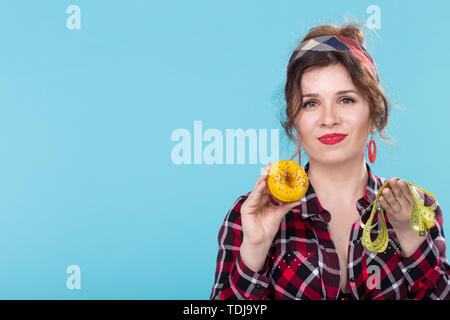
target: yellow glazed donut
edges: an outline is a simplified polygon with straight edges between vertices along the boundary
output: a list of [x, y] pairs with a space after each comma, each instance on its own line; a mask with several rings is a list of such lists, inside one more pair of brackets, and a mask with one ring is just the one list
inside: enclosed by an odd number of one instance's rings
[[300, 200], [305, 195], [309, 185], [308, 176], [304, 170], [297, 162], [290, 160], [280, 160], [272, 165], [269, 174], [268, 182], [269, 190], [276, 200], [288, 203]]

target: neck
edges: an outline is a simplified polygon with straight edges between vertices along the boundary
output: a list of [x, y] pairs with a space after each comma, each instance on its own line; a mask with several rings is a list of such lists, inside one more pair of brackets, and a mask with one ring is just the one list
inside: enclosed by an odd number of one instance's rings
[[364, 196], [368, 178], [368, 173], [364, 158], [354, 160], [336, 163], [327, 163], [311, 160], [309, 165], [308, 174], [309, 180], [313, 186], [316, 193], [320, 197], [320, 201], [326, 200], [327, 203], [340, 204], [344, 204], [354, 205], [357, 200]]

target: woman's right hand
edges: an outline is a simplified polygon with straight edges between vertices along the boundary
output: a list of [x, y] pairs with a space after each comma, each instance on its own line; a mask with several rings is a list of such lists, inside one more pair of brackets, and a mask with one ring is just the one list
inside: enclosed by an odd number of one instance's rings
[[268, 250], [279, 228], [282, 218], [293, 208], [301, 204], [301, 200], [289, 203], [280, 202], [278, 206], [274, 205], [272, 202], [267, 180], [270, 172], [271, 165], [269, 161], [263, 172], [257, 181], [254, 188], [241, 207], [241, 218], [243, 233], [243, 242], [249, 247], [260, 247]]

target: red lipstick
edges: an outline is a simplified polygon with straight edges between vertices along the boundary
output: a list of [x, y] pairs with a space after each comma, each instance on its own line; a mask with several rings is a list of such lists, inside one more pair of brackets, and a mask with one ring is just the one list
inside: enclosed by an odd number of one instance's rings
[[322, 136], [318, 138], [319, 141], [323, 143], [328, 145], [335, 144], [343, 140], [347, 136], [346, 134], [336, 133], [331, 133]]

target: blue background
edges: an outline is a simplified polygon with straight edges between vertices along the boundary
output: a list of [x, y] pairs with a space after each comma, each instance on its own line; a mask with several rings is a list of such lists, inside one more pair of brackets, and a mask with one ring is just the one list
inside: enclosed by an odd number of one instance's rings
[[[0, 299], [208, 299], [212, 288], [218, 247], [217, 234], [225, 216], [238, 196], [251, 190], [265, 163], [250, 164], [176, 165], [171, 161], [171, 152], [176, 143], [169, 138], [176, 128], [185, 128], [193, 134], [194, 120], [202, 121], [203, 129], [216, 128], [224, 134], [226, 129], [280, 129], [279, 115], [283, 106], [277, 96], [283, 88], [287, 62], [292, 51], [310, 28], [321, 23], [342, 24], [345, 17], [364, 22], [370, 17], [366, 7], [375, 4], [381, 9], [381, 29], [366, 34], [366, 46], [376, 62], [388, 98], [401, 106], [392, 110], [387, 132], [397, 142], [390, 148], [377, 137], [378, 157], [372, 168], [377, 175], [387, 178], [396, 176], [421, 186], [436, 196], [444, 213], [445, 233], [450, 234], [448, 187], [450, 180], [447, 163], [450, 156], [445, 132], [450, 114], [448, 100], [450, 63], [449, 54], [450, 5], [447, 1], [419, 2], [379, 1], [139, 1], [74, 0], [70, 1], [1, 1], [0, 6], [0, 260]], [[68, 30], [66, 8], [73, 3], [81, 8], [81, 30]], [[68, 290], [66, 267], [77, 264], [81, 269], [81, 290]], [[280, 159], [289, 158], [295, 147], [282, 137], [280, 141]]]

